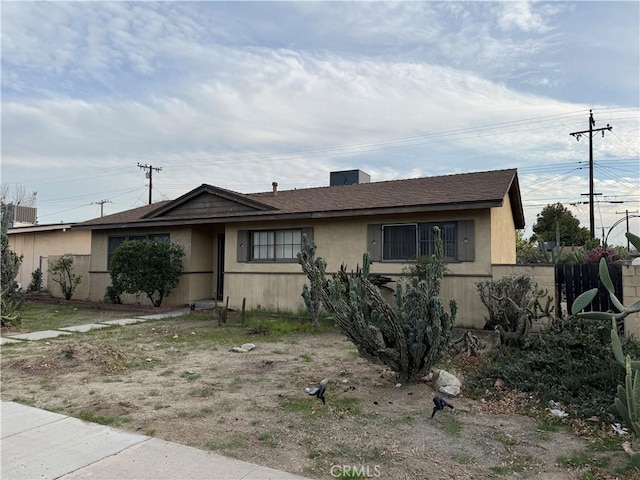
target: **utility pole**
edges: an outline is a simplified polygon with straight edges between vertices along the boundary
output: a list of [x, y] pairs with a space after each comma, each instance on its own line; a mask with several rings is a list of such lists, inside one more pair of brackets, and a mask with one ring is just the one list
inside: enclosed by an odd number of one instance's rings
[[574, 132], [570, 133], [570, 135], [575, 137], [578, 142], [583, 134], [588, 134], [589, 138], [589, 195], [590, 203], [589, 201], [590, 211], [590, 238], [595, 239], [595, 224], [594, 201], [593, 194], [594, 196], [594, 183], [593, 172], [594, 168], [593, 159], [593, 133], [602, 132], [603, 138], [605, 130], [611, 131], [613, 129], [608, 123], [606, 127], [594, 129], [595, 123], [593, 116], [592, 110], [590, 110], [589, 119], [589, 129], [584, 131]]
[[112, 203], [111, 201], [107, 200], [102, 200], [97, 202], [93, 202], [90, 204], [99, 204], [101, 209], [100, 217], [103, 217], [103, 207], [105, 203]]
[[145, 165], [147, 164], [141, 165], [139, 162], [137, 165], [139, 168], [147, 170], [146, 174], [146, 178], [150, 179], [149, 180], [149, 204], [153, 203], [152, 202], [152, 173], [154, 170], [158, 172], [159, 172], [163, 169], [160, 167], [154, 167], [151, 165]]

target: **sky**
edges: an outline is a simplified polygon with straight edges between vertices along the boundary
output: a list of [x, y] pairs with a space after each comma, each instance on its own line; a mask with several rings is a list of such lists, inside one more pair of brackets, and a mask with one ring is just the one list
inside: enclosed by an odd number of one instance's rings
[[8, 202], [19, 192], [35, 193], [39, 224], [78, 222], [148, 204], [149, 181], [140, 165], [152, 168], [152, 201], [176, 198], [205, 183], [245, 193], [269, 191], [274, 180], [281, 190], [328, 185], [330, 171], [360, 169], [377, 181], [511, 168], [517, 168], [529, 237], [537, 216], [546, 205], [562, 202], [588, 229], [589, 225], [589, 137], [584, 134], [578, 141], [569, 133], [589, 130], [589, 110], [593, 111], [596, 129], [611, 125], [613, 130], [593, 136], [596, 234], [609, 234], [609, 244], [625, 244], [625, 211], [629, 211], [631, 230], [640, 234], [640, 185], [640, 2], [100, 2], [1, 2], [1, 183]]

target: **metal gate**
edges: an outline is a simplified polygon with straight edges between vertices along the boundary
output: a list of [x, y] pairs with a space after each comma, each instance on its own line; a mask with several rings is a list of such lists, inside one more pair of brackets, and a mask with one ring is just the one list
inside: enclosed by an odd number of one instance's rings
[[[585, 311], [601, 311], [606, 312], [610, 311], [617, 312], [617, 310], [611, 301], [610, 296], [607, 290], [600, 280], [599, 275], [599, 264], [557, 264], [555, 267], [556, 298], [562, 301], [566, 301], [567, 311], [571, 313], [571, 307], [576, 298], [582, 293], [593, 288], [598, 288], [600, 292], [596, 296], [591, 304], [585, 308]], [[622, 266], [619, 264], [608, 264], [609, 273], [613, 283], [616, 296], [621, 301], [623, 297], [622, 274]]]

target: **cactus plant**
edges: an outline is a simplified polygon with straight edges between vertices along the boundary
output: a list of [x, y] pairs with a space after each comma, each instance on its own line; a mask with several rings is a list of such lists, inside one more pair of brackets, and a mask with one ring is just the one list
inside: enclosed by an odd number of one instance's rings
[[[396, 306], [391, 305], [384, 299], [380, 290], [371, 280], [369, 255], [364, 253], [362, 267], [349, 274], [344, 266], [329, 279], [325, 279], [326, 262], [321, 258], [315, 258], [315, 245], [303, 235], [302, 248], [298, 259], [311, 284], [307, 291], [315, 293], [325, 310], [331, 314], [337, 326], [356, 346], [361, 356], [373, 362], [382, 363], [394, 371], [399, 381], [414, 380], [445, 354], [448, 348], [456, 312], [456, 302], [450, 302], [450, 313], [446, 312], [439, 295], [442, 268], [433, 268], [434, 273], [428, 281], [413, 279], [404, 287], [398, 286], [396, 290]], [[436, 234], [436, 252], [433, 262], [443, 264], [442, 239]]]
[[[640, 361], [631, 359], [629, 355], [624, 356], [620, 339], [618, 333], [618, 323], [632, 313], [640, 312], [640, 301], [636, 302], [629, 307], [625, 307], [615, 295], [614, 290], [605, 259], [601, 258], [599, 266], [600, 279], [610, 295], [612, 302], [620, 313], [602, 312], [581, 312], [596, 296], [599, 289], [595, 288], [583, 293], [577, 298], [572, 306], [572, 313], [582, 318], [611, 320], [611, 335], [612, 349], [616, 360], [625, 367], [625, 386], [619, 385], [612, 409], [620, 416], [627, 426], [633, 430], [636, 436], [640, 436]], [[640, 251], [640, 237], [627, 232], [627, 239]], [[632, 465], [640, 469], [640, 452], [630, 452]]]

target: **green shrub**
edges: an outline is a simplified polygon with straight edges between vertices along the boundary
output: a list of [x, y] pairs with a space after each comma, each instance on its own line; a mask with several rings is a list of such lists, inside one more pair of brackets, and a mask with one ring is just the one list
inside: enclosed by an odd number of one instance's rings
[[[536, 394], [541, 401], [545, 403], [549, 400], [558, 401], [567, 406], [571, 413], [582, 417], [603, 416], [611, 404], [617, 385], [623, 382], [625, 377], [625, 370], [623, 366], [611, 360], [613, 356], [610, 335], [610, 321], [577, 319], [573, 317], [562, 324], [538, 336], [531, 336], [531, 346], [527, 349], [505, 348], [497, 350], [492, 361], [481, 367], [469, 381], [469, 386], [483, 391], [492, 386], [496, 378], [503, 379], [506, 387]], [[640, 344], [627, 340], [622, 348], [636, 358], [640, 353]]]

